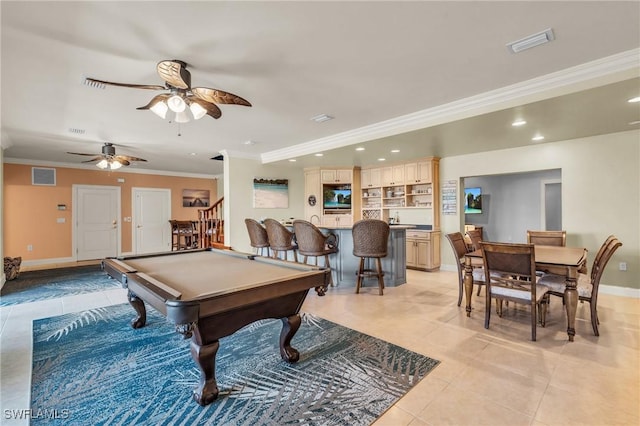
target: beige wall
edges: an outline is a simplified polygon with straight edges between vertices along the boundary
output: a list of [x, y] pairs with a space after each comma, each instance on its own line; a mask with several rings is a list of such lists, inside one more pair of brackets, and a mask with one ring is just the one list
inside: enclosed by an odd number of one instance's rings
[[[56, 167], [56, 186], [35, 186], [31, 184], [32, 165], [4, 164], [3, 177], [3, 252], [10, 257], [22, 256], [23, 262], [38, 261], [46, 259], [56, 259], [73, 258], [72, 247], [72, 184], [91, 185], [121, 186], [121, 206], [122, 252], [127, 253], [132, 251], [132, 233], [131, 222], [125, 222], [122, 218], [133, 216], [131, 187], [156, 188], [171, 189], [171, 218], [181, 220], [197, 219], [197, 209], [182, 207], [182, 189], [204, 189], [210, 191], [211, 202], [218, 200], [216, 179], [164, 176], [122, 172], [114, 172]], [[65, 204], [68, 208], [64, 211], [57, 210], [57, 204]], [[57, 223], [57, 218], [66, 218], [65, 223]], [[33, 246], [33, 252], [26, 251], [29, 244]], [[125, 182], [117, 182], [120, 177]]]
[[[600, 283], [640, 290], [640, 131], [631, 131], [594, 137], [474, 154], [443, 158], [440, 163], [440, 183], [452, 180], [459, 182], [462, 177], [500, 174], [558, 168], [562, 170], [563, 226], [568, 232], [567, 244], [587, 247], [589, 251], [589, 267], [595, 254], [608, 235], [615, 234], [624, 245], [614, 254]], [[442, 216], [441, 227], [444, 234], [461, 230], [464, 215]], [[452, 252], [445, 238], [442, 243], [443, 264], [451, 267], [455, 265]], [[627, 262], [627, 272], [617, 270], [619, 262]]]
[[[291, 217], [302, 218], [304, 214], [304, 173], [302, 169], [282, 168], [270, 165], [264, 165], [259, 161], [255, 160], [229, 157], [225, 156], [224, 173], [225, 199], [225, 243], [230, 245], [235, 250], [246, 252], [252, 252], [248, 235], [244, 222], [244, 218], [252, 218], [258, 220], [264, 218], [273, 218], [277, 220], [286, 219]], [[253, 207], [253, 178], [276, 178], [289, 180], [289, 209], [257, 209]], [[228, 183], [232, 183], [231, 188]]]

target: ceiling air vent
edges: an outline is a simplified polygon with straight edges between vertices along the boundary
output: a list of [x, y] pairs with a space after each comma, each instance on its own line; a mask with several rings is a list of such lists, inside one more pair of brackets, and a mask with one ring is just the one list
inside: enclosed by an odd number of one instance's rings
[[32, 167], [32, 185], [49, 186], [56, 186], [56, 168], [44, 168]]
[[223, 161], [224, 159], [222, 154], [216, 156], [211, 158], [212, 160]]
[[552, 29], [549, 28], [545, 30], [508, 44], [507, 45], [509, 51], [513, 53], [517, 53], [537, 46], [551, 41], [555, 39], [555, 37]]

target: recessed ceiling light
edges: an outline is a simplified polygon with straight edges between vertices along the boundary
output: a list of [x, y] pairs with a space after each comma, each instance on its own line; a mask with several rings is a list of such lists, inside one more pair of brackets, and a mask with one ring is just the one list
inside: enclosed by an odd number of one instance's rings
[[255, 143], [255, 142], [251, 140], [248, 140], [243, 143], [246, 145], [254, 145]]
[[192, 152], [188, 155], [192, 156], [196, 156], [198, 154], [194, 152]]
[[366, 149], [363, 147], [358, 147], [354, 150], [359, 151], [363, 151]]
[[321, 114], [311, 118], [311, 120], [312, 120], [319, 123], [331, 120], [335, 117], [330, 116], [326, 114]]
[[544, 136], [540, 135], [535, 135], [537, 136], [532, 137], [532, 141], [539, 141], [544, 140]]
[[512, 123], [512, 126], [516, 127], [525, 125], [526, 123], [526, 121], [521, 119], [519, 120], [517, 120]]
[[640, 102], [640, 96], [636, 97], [635, 97], [628, 100], [629, 103], [635, 103]]
[[398, 149], [394, 149], [389, 152], [393, 153], [398, 153], [401, 151]]
[[378, 158], [378, 161], [384, 161], [387, 159], [383, 158]]
[[316, 157], [322, 157], [323, 155], [323, 153], [318, 153], [314, 154]]
[[298, 160], [294, 159], [290, 159], [287, 161], [291, 162], [295, 162]]
[[524, 50], [532, 48], [537, 46], [551, 41], [555, 39], [555, 37], [552, 29], [549, 28], [545, 30], [535, 34], [533, 34], [522, 39], [507, 44], [508, 49], [512, 53], [518, 53]]

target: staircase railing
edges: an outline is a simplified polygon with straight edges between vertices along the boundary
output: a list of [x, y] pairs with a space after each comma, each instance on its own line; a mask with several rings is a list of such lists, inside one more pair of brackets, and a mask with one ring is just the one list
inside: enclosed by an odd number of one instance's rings
[[199, 225], [199, 239], [201, 248], [215, 247], [222, 248], [226, 247], [224, 243], [224, 226], [223, 207], [224, 197], [222, 197], [206, 209], [198, 209]]

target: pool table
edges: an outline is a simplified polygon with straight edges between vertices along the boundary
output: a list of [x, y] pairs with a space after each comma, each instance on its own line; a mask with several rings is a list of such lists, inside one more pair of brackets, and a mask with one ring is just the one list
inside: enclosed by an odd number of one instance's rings
[[289, 362], [297, 362], [300, 354], [290, 344], [301, 323], [299, 311], [310, 288], [315, 288], [319, 295], [323, 295], [329, 280], [329, 270], [322, 268], [226, 250], [212, 249], [203, 249], [159, 254], [103, 259], [102, 266], [108, 275], [120, 281], [128, 291], [128, 300], [138, 315], [132, 321], [133, 328], [144, 327], [146, 320], [145, 302], [154, 307], [176, 325], [176, 330], [186, 338], [191, 338], [190, 350], [193, 359], [201, 372], [199, 385], [194, 390], [194, 399], [201, 405], [210, 404], [219, 395], [215, 375], [215, 360], [220, 338], [231, 335], [241, 328], [257, 320], [269, 318], [280, 318], [283, 324], [279, 339], [280, 353], [283, 359]]

